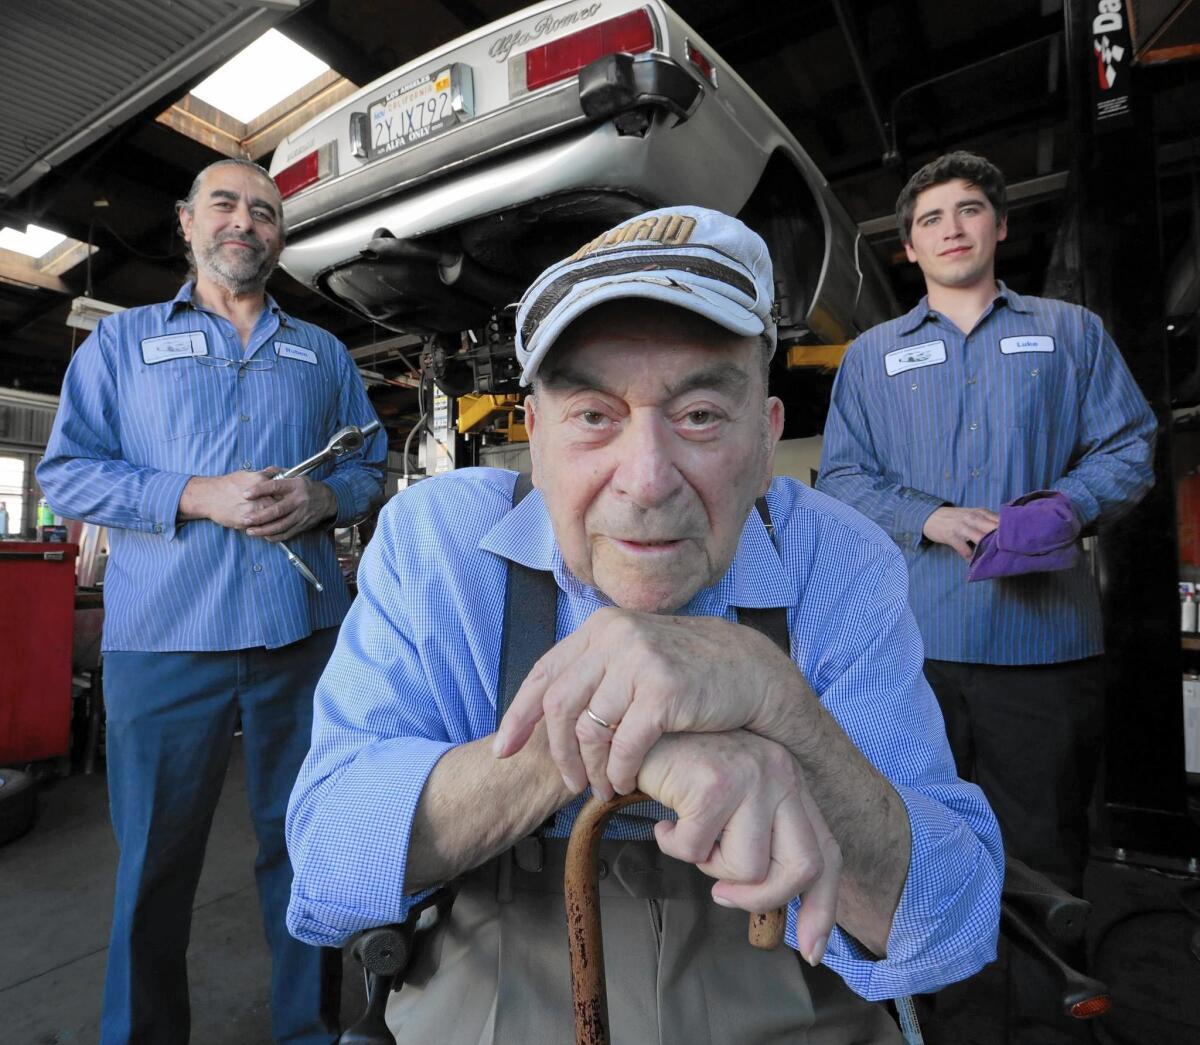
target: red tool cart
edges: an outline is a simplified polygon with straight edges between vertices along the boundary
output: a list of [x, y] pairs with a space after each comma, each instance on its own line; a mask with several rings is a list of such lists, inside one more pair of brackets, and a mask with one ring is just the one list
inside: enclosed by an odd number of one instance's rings
[[73, 543], [7, 542], [0, 542], [0, 748], [0, 764], [26, 763], [68, 754], [72, 688], [72, 649], [74, 624], [75, 562], [79, 546]]

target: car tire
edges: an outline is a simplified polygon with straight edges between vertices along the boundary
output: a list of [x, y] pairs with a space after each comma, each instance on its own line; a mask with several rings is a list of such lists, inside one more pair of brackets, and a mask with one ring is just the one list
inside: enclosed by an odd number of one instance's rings
[[32, 776], [14, 769], [0, 768], [0, 846], [27, 832], [33, 824], [36, 807], [36, 790]]

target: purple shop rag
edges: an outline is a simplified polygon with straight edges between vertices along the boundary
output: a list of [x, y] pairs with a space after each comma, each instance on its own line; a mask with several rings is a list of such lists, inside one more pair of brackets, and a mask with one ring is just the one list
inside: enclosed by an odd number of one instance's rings
[[976, 581], [1035, 572], [1057, 571], [1071, 568], [1076, 563], [1079, 553], [1076, 541], [1080, 528], [1069, 498], [1060, 492], [1044, 490], [1026, 494], [1000, 507], [998, 528], [978, 542], [968, 569], [967, 581]]

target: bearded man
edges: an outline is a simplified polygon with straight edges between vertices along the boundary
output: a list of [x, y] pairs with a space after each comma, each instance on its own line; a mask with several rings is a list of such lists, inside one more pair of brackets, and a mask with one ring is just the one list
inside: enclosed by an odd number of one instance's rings
[[[328, 1045], [337, 1039], [340, 955], [289, 938], [284, 919], [293, 875], [282, 836], [286, 799], [309, 744], [313, 691], [350, 602], [329, 533], [367, 514], [381, 497], [386, 438], [379, 432], [359, 451], [298, 479], [272, 480], [272, 474], [318, 452], [339, 427], [376, 420], [346, 347], [323, 330], [289, 316], [264, 291], [284, 242], [281, 199], [265, 170], [246, 160], [222, 160], [201, 171], [176, 213], [192, 260], [192, 275], [172, 301], [128, 310], [102, 320], [72, 360], [38, 481], [56, 513], [108, 526], [111, 554], [105, 582], [104, 672], [110, 805], [120, 853], [100, 1041], [174, 1045], [188, 1041], [190, 1020], [186, 960], [191, 914], [207, 836], [240, 721], [249, 804], [260, 847], [254, 871], [273, 964], [271, 998], [274, 1038], [280, 1042]], [[318, 590], [271, 544], [287, 540], [322, 585]]]

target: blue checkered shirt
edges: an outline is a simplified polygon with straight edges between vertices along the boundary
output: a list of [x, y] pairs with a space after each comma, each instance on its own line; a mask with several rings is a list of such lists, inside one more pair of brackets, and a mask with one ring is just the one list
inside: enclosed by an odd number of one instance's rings
[[[316, 693], [313, 744], [288, 805], [287, 834], [295, 874], [287, 924], [295, 936], [312, 943], [336, 945], [363, 927], [403, 920], [414, 898], [406, 896], [406, 859], [414, 812], [429, 773], [446, 750], [494, 732], [507, 558], [553, 574], [559, 586], [556, 637], [569, 635], [608, 600], [565, 568], [539, 491], [512, 508], [513, 472], [468, 469], [420, 483], [389, 502], [359, 568], [360, 590]], [[909, 812], [913, 837], [910, 871], [893, 924], [885, 959], [875, 960], [851, 938], [836, 930], [823, 960], [868, 999], [922, 992], [971, 974], [994, 956], [1004, 858], [997, 824], [979, 789], [956, 778], [938, 707], [923, 677], [921, 641], [909, 609], [904, 561], [883, 532], [856, 512], [789, 479], [776, 479], [767, 497], [779, 551], [754, 512], [745, 525], [734, 562], [718, 583], [698, 593], [681, 613], [736, 619], [733, 607], [786, 607], [793, 657], [823, 702], [870, 761], [891, 780]], [[607, 837], [651, 839], [652, 818], [618, 815], [610, 824]], [[552, 834], [568, 833], [581, 798], [558, 812]], [[794, 946], [796, 902], [792, 904], [786, 939]]]
[[[185, 284], [171, 302], [131, 309], [103, 319], [72, 359], [38, 481], [57, 514], [109, 526], [110, 557], [105, 576], [104, 651], [207, 651], [283, 646], [341, 622], [350, 603], [327, 527], [300, 534], [287, 543], [322, 581], [326, 591], [318, 594], [289, 562], [284, 552], [266, 541], [206, 520], [176, 521], [180, 495], [191, 476], [213, 476], [274, 466], [287, 468], [318, 452], [340, 426], [365, 424], [377, 418], [346, 348], [324, 330], [286, 315], [269, 296], [244, 352], [233, 323], [192, 303], [192, 283]], [[309, 474], [331, 487], [337, 502], [335, 525], [345, 525], [366, 514], [381, 496], [387, 438], [378, 431], [361, 451]]]
[[923, 538], [924, 523], [942, 505], [992, 509], [1035, 490], [1057, 490], [1069, 497], [1085, 532], [1131, 509], [1152, 486], [1156, 419], [1098, 316], [1074, 304], [1017, 294], [1000, 284], [998, 295], [968, 336], [923, 300], [905, 316], [873, 328], [850, 345], [836, 380], [825, 432], [818, 488], [854, 507], [880, 525], [902, 549], [910, 571], [911, 603], [930, 658], [1001, 665], [1066, 662], [1103, 652], [1100, 608], [1089, 555], [1067, 570], [966, 583], [967, 563], [950, 547]]

